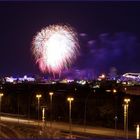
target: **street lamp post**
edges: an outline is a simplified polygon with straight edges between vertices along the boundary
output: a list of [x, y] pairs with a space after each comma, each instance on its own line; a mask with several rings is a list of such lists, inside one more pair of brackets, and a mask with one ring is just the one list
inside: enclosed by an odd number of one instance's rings
[[[0, 123], [1, 121], [1, 108], [2, 96], [5, 94], [2, 93], [0, 93]], [[0, 132], [1, 130], [1, 125], [0, 127]]]
[[115, 140], [117, 136], [117, 119], [118, 121], [117, 112], [117, 95], [116, 97], [117, 90], [115, 89], [113, 89], [113, 93], [115, 97], [115, 114], [114, 118], [115, 124]]
[[39, 114], [40, 102], [40, 98], [43, 96], [40, 94], [36, 94], [36, 97], [38, 101], [38, 127], [39, 125]]
[[72, 133], [72, 126], [71, 128], [72, 123], [71, 114], [71, 102], [75, 99], [72, 97], [68, 97], [67, 100], [69, 103], [69, 127], [70, 137]]
[[44, 124], [45, 118], [45, 108], [43, 106], [42, 111], [42, 121]]
[[45, 129], [46, 124], [45, 126], [45, 120], [46, 116], [44, 115], [47, 113], [45, 113], [47, 106], [41, 106], [42, 114], [42, 131], [46, 130]]
[[0, 122], [1, 120], [1, 108], [2, 96], [5, 94], [2, 93], [0, 93]]
[[125, 98], [124, 101], [124, 131], [126, 139], [128, 139], [128, 110], [130, 99], [129, 98]]
[[140, 137], [140, 127], [138, 123], [136, 126], [136, 139], [139, 139]]
[[42, 129], [44, 129], [45, 125], [45, 107], [42, 107]]
[[52, 129], [52, 97], [54, 93], [52, 92], [49, 93], [50, 97], [50, 126]]

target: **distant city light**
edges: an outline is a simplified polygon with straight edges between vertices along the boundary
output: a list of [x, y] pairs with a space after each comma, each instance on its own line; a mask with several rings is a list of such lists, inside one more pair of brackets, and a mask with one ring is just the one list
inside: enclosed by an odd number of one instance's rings
[[118, 91], [115, 89], [113, 89], [113, 93], [116, 93]]
[[104, 73], [103, 75], [102, 73], [101, 78], [104, 79], [105, 77]]
[[35, 78], [31, 77], [27, 77], [27, 75], [23, 76], [25, 77], [19, 77], [15, 78], [11, 76], [12, 77], [5, 77], [5, 81], [10, 83], [14, 83], [17, 82], [18, 83], [26, 81], [30, 82], [34, 82], [35, 80]]
[[112, 91], [108, 89], [107, 91], [106, 89], [106, 92], [110, 92]]
[[99, 76], [98, 80], [102, 80], [106, 78], [106, 76], [107, 75], [103, 74]]
[[86, 84], [86, 81], [85, 80], [81, 80], [76, 82], [79, 84], [84, 85]]

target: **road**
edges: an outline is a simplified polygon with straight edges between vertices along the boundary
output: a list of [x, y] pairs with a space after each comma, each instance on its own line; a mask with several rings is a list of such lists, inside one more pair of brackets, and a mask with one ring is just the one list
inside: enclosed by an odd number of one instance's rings
[[13, 129], [12, 129], [8, 126], [2, 123], [0, 123], [0, 138], [21, 138], [21, 136], [18, 132]]
[[[86, 126], [86, 132], [85, 130], [83, 126], [84, 125], [74, 125], [76, 124], [72, 125], [72, 132], [75, 133], [80, 133], [84, 135], [98, 135], [106, 137], [118, 137], [123, 138], [124, 136], [124, 131], [122, 130], [116, 130], [116, 131], [115, 133], [115, 129], [113, 129], [97, 127]], [[39, 126], [42, 126], [43, 122], [41, 121], [40, 120], [38, 124], [38, 121], [34, 120], [21, 119], [17, 118], [9, 117], [3, 117], [2, 115], [1, 119], [2, 121], [13, 122], [19, 123], [21, 124], [36, 125], [36, 127], [39, 123]], [[52, 127], [63, 131], [69, 132], [69, 123], [57, 122], [53, 122], [52, 125]], [[129, 131], [128, 136], [130, 138], [135, 138], [135, 131]], [[46, 122], [45, 125], [49, 127], [50, 126], [50, 122]]]

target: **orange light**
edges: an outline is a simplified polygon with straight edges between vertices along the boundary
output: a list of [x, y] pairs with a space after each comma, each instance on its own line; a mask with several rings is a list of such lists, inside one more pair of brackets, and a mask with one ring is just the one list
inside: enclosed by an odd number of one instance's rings
[[115, 89], [113, 89], [113, 93], [116, 93], [118, 91]]
[[0, 97], [1, 97], [5, 94], [2, 93], [0, 93]]
[[49, 94], [51, 97], [54, 93], [53, 92], [49, 92]]
[[67, 101], [71, 101], [70, 102], [74, 100], [74, 98], [73, 97], [69, 97], [68, 96]]
[[42, 97], [42, 95], [40, 94], [36, 94], [36, 98], [38, 98], [38, 99]]
[[124, 101], [127, 105], [130, 101], [130, 99], [129, 98], [125, 98]]

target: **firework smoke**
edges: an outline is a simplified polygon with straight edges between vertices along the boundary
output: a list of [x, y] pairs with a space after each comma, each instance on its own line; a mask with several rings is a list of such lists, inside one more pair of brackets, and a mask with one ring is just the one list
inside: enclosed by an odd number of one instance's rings
[[77, 35], [73, 28], [69, 26], [65, 25], [51, 25], [47, 27], [38, 32], [36, 36], [34, 37], [32, 45], [32, 52], [34, 56], [36, 62], [39, 66], [40, 70], [44, 73], [47, 73], [60, 74], [62, 70], [67, 69], [69, 68], [77, 57], [77, 54], [79, 54], [79, 45]]

